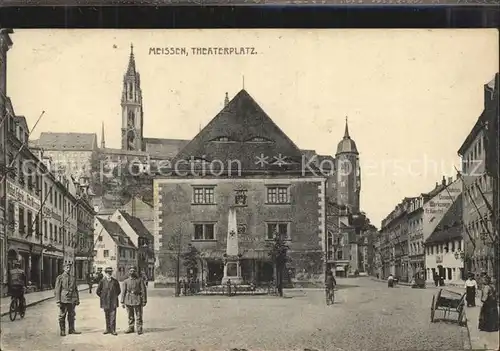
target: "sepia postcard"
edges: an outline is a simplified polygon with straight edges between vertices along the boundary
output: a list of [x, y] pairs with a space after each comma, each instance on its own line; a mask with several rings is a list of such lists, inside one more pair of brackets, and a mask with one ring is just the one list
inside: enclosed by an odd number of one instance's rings
[[327, 30], [303, 29], [241, 30], [138, 30], [0, 29], [0, 154], [1, 350], [97, 350], [278, 351], [441, 350], [498, 349], [499, 257], [499, 31], [491, 29], [454, 30]]

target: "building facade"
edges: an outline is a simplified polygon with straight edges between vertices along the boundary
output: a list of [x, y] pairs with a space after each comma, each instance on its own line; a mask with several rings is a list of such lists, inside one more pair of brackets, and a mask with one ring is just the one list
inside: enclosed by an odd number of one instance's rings
[[131, 267], [137, 267], [138, 256], [137, 253], [137, 248], [121, 228], [119, 224], [102, 218], [96, 218], [94, 228], [94, 239], [95, 243], [93, 257], [94, 255], [94, 263], [93, 272], [100, 268], [104, 271], [105, 267], [111, 267], [116, 278], [121, 282], [128, 277], [128, 269]]
[[110, 216], [109, 220], [119, 224], [123, 231], [131, 240], [137, 248], [138, 262], [138, 268], [139, 272], [144, 272], [147, 276], [149, 280], [154, 280], [155, 255], [154, 257], [155, 248], [154, 245], [155, 243], [153, 235], [149, 232], [140, 219], [131, 215], [125, 211], [121, 210], [116, 210], [114, 214]]
[[38, 140], [30, 140], [30, 147], [44, 150], [44, 154], [52, 159], [51, 172], [55, 174], [63, 174], [68, 176], [72, 176], [78, 179], [81, 177], [90, 177], [97, 157], [98, 148], [97, 141], [97, 137], [95, 133], [64, 133], [42, 132]]
[[383, 237], [385, 237], [384, 246], [382, 250], [387, 254], [384, 261], [383, 278], [386, 278], [386, 275], [392, 274], [402, 281], [408, 282], [409, 280], [408, 268], [409, 264], [408, 247], [408, 223], [407, 219], [409, 204], [414, 198], [406, 198], [396, 206], [396, 207], [382, 222], [380, 231]]
[[424, 214], [423, 210], [424, 198], [423, 194], [418, 197], [412, 198], [410, 201], [407, 212], [408, 230], [408, 250], [409, 262], [408, 269], [410, 280], [416, 274], [425, 271], [425, 247], [423, 239], [423, 218]]
[[14, 32], [10, 29], [0, 29], [0, 174], [1, 178], [0, 187], [0, 268], [1, 279], [0, 292], [3, 295], [7, 281], [8, 274], [7, 255], [7, 239], [6, 208], [6, 173], [7, 169], [6, 164], [6, 153], [7, 125], [8, 115], [7, 106], [10, 102], [7, 96], [7, 53], [13, 44], [10, 35]]
[[86, 178], [82, 178], [82, 181], [76, 182], [77, 192], [77, 241], [75, 249], [75, 276], [80, 281], [86, 280], [88, 274], [92, 272], [93, 268], [94, 233], [95, 212], [91, 204], [91, 200], [88, 193], [89, 185]]
[[312, 172], [305, 173], [301, 165], [302, 153], [292, 141], [281, 131], [247, 92], [242, 90], [223, 109], [174, 159], [175, 169], [162, 170], [154, 180], [155, 230], [160, 239], [158, 271], [167, 282], [175, 282], [177, 256], [179, 251], [185, 250], [190, 243], [201, 253], [198, 275], [209, 283], [220, 283], [223, 275], [223, 261], [226, 248], [229, 208], [236, 208], [242, 265], [242, 274], [245, 281], [268, 282], [273, 280], [273, 266], [269, 258], [269, 244], [277, 233], [287, 242], [292, 260], [287, 271], [287, 281], [323, 281], [325, 262], [323, 256], [326, 246], [326, 177]]
[[464, 269], [463, 260], [460, 254], [463, 247], [462, 208], [462, 195], [459, 195], [455, 200], [442, 219], [429, 237], [425, 240], [426, 264], [426, 281], [431, 284], [436, 276], [441, 277], [446, 284], [454, 284], [463, 286], [464, 282]]
[[495, 228], [494, 192], [498, 192], [498, 188], [495, 189], [495, 180], [487, 172], [487, 125], [489, 114], [496, 114], [498, 119], [498, 73], [492, 81], [484, 86], [484, 110], [463, 143], [458, 152], [462, 159], [462, 174], [464, 190], [463, 201], [463, 219], [465, 234], [465, 250], [463, 255], [466, 271], [470, 273], [478, 274], [485, 271], [491, 276], [495, 276], [495, 248], [498, 244], [498, 228]]

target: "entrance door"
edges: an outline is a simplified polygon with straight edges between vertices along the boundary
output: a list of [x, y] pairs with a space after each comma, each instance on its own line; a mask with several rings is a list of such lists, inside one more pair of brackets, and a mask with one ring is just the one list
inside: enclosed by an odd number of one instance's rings
[[220, 285], [223, 277], [223, 272], [224, 267], [222, 262], [220, 261], [207, 261], [207, 265], [208, 275], [206, 278], [207, 285]]
[[261, 282], [272, 282], [274, 277], [274, 268], [271, 262], [266, 262], [261, 261], [260, 264], [261, 266], [259, 270], [259, 274], [258, 281]]

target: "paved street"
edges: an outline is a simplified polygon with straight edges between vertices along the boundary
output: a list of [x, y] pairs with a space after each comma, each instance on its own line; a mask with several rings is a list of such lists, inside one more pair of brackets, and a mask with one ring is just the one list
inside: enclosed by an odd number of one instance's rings
[[201, 296], [175, 298], [171, 296], [171, 290], [155, 289], [150, 288], [149, 302], [145, 309], [145, 334], [141, 336], [135, 334], [123, 335], [126, 325], [126, 313], [120, 309], [118, 313], [118, 336], [103, 335], [104, 317], [98, 307], [98, 298], [93, 294], [81, 293], [82, 299], [77, 311], [77, 328], [84, 334], [59, 337], [57, 327], [57, 312], [53, 300], [44, 302], [29, 309], [24, 320], [9, 321], [8, 316], [2, 317], [2, 350], [8, 351], [23, 350], [148, 350], [228, 350], [235, 348], [254, 350], [302, 350], [306, 349], [333, 350], [463, 350], [467, 340], [467, 329], [452, 323], [430, 323], [430, 302], [435, 290], [419, 290], [401, 286], [394, 289], [388, 289], [385, 284], [365, 278], [339, 280], [340, 287], [336, 295], [336, 305], [326, 307], [323, 290], [286, 290], [287, 298], [266, 297], [230, 297]]

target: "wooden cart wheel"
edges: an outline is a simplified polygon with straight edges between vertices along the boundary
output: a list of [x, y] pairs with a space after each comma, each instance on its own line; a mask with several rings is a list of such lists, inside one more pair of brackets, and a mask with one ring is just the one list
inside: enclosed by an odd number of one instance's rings
[[431, 306], [431, 323], [435, 322], [434, 321], [435, 309], [435, 296], [433, 296]]

